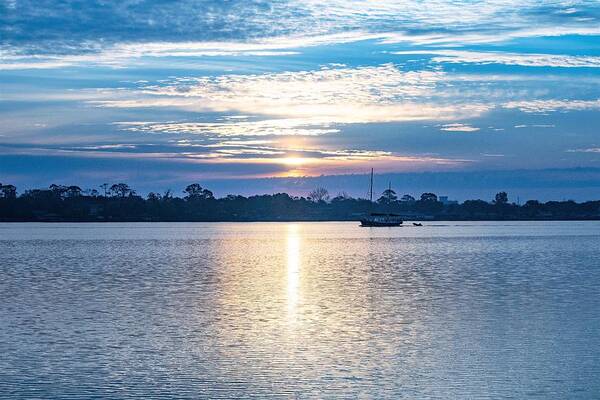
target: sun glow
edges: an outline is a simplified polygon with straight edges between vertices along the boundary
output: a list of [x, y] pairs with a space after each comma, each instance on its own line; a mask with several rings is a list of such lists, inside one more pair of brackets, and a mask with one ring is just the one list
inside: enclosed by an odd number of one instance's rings
[[297, 157], [284, 157], [286, 158], [281, 158], [277, 161], [285, 165], [295, 166], [299, 166], [304, 165], [313, 161], [313, 160], [309, 158]]

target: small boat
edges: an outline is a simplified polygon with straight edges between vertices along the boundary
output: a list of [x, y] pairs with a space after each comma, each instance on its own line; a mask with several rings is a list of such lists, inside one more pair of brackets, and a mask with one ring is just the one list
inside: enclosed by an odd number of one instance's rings
[[[403, 222], [400, 215], [396, 214], [388, 213], [371, 213], [371, 214], [361, 219], [361, 227], [394, 227], [401, 226]], [[372, 205], [373, 201], [373, 175], [374, 171], [371, 168], [370, 181], [370, 191], [369, 189], [370, 198], [369, 200]], [[391, 193], [391, 183], [389, 187]]]
[[401, 226], [403, 222], [400, 215], [396, 214], [376, 213], [372, 213], [368, 216], [360, 220], [362, 227], [394, 227]]
[[412, 222], [413, 226], [417, 226], [418, 227], [423, 226], [422, 223], [417, 223], [413, 222], [413, 224]]

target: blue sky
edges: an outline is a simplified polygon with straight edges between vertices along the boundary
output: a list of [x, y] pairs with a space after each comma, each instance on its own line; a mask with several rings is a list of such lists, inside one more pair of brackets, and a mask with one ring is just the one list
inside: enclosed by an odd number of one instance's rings
[[[0, 0], [0, 183], [12, 182], [22, 188], [59, 183], [75, 183], [89, 187], [105, 182], [127, 181], [142, 191], [181, 187], [187, 182], [200, 182], [221, 194], [285, 190], [301, 194], [319, 181], [308, 177], [364, 173], [372, 168], [405, 191], [426, 189], [426, 184], [457, 197], [486, 196], [495, 190], [510, 189], [525, 196], [586, 199], [600, 196], [600, 112], [600, 3], [596, 1], [448, 1], [330, 0], [267, 1], [147, 0], [101, 1]], [[330, 188], [362, 195], [363, 177], [352, 180], [344, 177], [325, 179]], [[450, 186], [428, 178], [416, 183], [423, 176], [462, 177]], [[512, 172], [522, 179], [498, 178]]]

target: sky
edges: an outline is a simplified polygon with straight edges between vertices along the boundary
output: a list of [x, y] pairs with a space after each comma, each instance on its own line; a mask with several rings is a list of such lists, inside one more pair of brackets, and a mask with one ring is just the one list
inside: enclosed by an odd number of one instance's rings
[[513, 201], [522, 198], [589, 200], [600, 196], [600, 1], [464, 0], [379, 1], [355, 0], [162, 0], [0, 0], [0, 182], [16, 184], [21, 190], [56, 183], [93, 187], [102, 183], [127, 182], [140, 191], [180, 189], [195, 181], [221, 195], [286, 191], [300, 196], [318, 185], [360, 196], [368, 190], [366, 175], [374, 167], [377, 190], [391, 183], [401, 194], [436, 190], [458, 199], [490, 197], [498, 190], [509, 190]]

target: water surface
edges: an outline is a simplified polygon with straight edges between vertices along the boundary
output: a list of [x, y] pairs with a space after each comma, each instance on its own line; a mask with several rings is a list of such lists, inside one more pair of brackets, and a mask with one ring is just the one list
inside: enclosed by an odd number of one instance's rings
[[298, 223], [0, 224], [0, 399], [132, 398], [423, 398], [558, 398], [583, 399], [600, 398], [600, 222], [432, 222], [421, 228], [359, 228], [356, 223]]

